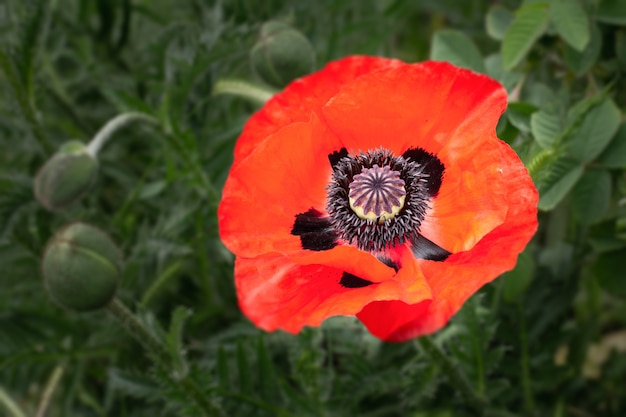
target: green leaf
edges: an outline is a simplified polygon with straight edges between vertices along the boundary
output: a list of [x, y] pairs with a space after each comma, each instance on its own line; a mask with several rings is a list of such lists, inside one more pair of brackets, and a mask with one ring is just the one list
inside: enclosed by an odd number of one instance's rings
[[279, 388], [275, 368], [264, 340], [264, 337], [260, 336], [258, 340], [257, 350], [259, 379], [260, 386], [261, 398], [269, 402], [273, 402], [279, 395]]
[[600, 158], [600, 162], [607, 168], [626, 168], [626, 122], [622, 122], [617, 133], [606, 149], [605, 149]]
[[592, 273], [602, 288], [614, 295], [626, 296], [626, 279], [623, 271], [624, 263], [624, 259], [626, 259], [626, 249], [603, 253], [598, 256], [592, 267]]
[[550, 169], [549, 174], [546, 179], [541, 182], [538, 187], [540, 195], [540, 200], [538, 206], [539, 210], [550, 211], [561, 201], [574, 186], [583, 174], [584, 169], [583, 165], [579, 162], [570, 158], [559, 158]]
[[550, 10], [551, 20], [555, 27], [557, 32], [565, 41], [568, 44], [575, 49], [582, 52], [589, 42], [590, 38], [589, 22], [584, 9], [578, 0], [551, 0], [550, 5]]
[[533, 113], [538, 109], [531, 104], [522, 102], [515, 102], [510, 104], [507, 109], [506, 114], [509, 120], [515, 127], [521, 131], [525, 132], [529, 132], [531, 129], [530, 122], [530, 118]]
[[517, 10], [513, 21], [506, 31], [502, 44], [501, 51], [505, 70], [509, 70], [516, 66], [528, 53], [537, 39], [543, 35], [547, 28], [549, 22], [548, 3], [540, 3], [524, 6]]
[[622, 65], [622, 69], [626, 64], [626, 30], [621, 29], [615, 33], [615, 53], [619, 63]]
[[593, 160], [606, 148], [618, 129], [621, 121], [621, 115], [619, 110], [611, 99], [606, 99], [599, 104], [593, 107], [584, 117], [580, 126], [568, 139], [569, 149], [569, 153], [580, 161], [585, 163]]
[[586, 73], [595, 63], [600, 55], [602, 44], [602, 39], [601, 32], [595, 24], [591, 30], [591, 37], [589, 42], [581, 53], [568, 45], [565, 47], [565, 60], [569, 68], [576, 74], [580, 76]]
[[188, 366], [184, 357], [184, 353], [182, 341], [182, 335], [185, 321], [191, 316], [191, 310], [185, 307], [179, 306], [173, 312], [169, 330], [166, 336], [166, 344], [171, 357], [172, 357], [174, 370], [176, 378], [182, 378], [188, 373]]
[[601, 22], [610, 24], [621, 25], [626, 25], [626, 3], [622, 0], [601, 0], [596, 13], [596, 19]]
[[218, 383], [220, 387], [225, 390], [230, 389], [230, 373], [228, 357], [223, 346], [220, 346], [217, 353], [217, 367]]
[[593, 224], [601, 220], [608, 209], [610, 203], [612, 183], [610, 174], [607, 170], [599, 169], [594, 169], [586, 171], [574, 188], [572, 195], [572, 211], [581, 224], [588, 225]]
[[523, 76], [521, 72], [505, 71], [503, 66], [501, 54], [497, 53], [488, 56], [484, 61], [486, 72], [489, 76], [498, 80], [508, 91], [512, 90]]
[[500, 5], [497, 4], [490, 7], [487, 13], [485, 23], [487, 34], [495, 40], [502, 41], [504, 38], [506, 31], [514, 19], [514, 13]]
[[252, 379], [249, 361], [248, 358], [248, 354], [242, 341], [240, 339], [237, 343], [237, 350], [236, 354], [237, 362], [238, 379], [239, 387], [240, 391], [245, 394], [252, 394], [253, 392]]
[[560, 136], [563, 128], [563, 123], [561, 118], [553, 107], [552, 106], [539, 110], [531, 115], [530, 122], [531, 131], [535, 139], [539, 146], [545, 149], [552, 148], [555, 144], [556, 139]]
[[470, 69], [479, 72], [484, 73], [485, 69], [482, 55], [472, 40], [462, 32], [454, 30], [440, 30], [435, 33], [432, 40], [430, 58], [434, 60], [450, 62], [455, 65]]
[[505, 301], [509, 302], [513, 302], [517, 300], [521, 297], [532, 280], [534, 275], [535, 264], [531, 255], [526, 251], [518, 255], [517, 263], [515, 267], [512, 271], [508, 272], [501, 278], [503, 281], [503, 292], [502, 294]]

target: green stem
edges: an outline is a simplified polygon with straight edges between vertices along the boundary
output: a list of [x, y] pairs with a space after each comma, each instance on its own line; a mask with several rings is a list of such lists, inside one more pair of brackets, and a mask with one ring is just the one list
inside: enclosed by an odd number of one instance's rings
[[[145, 350], [149, 352], [159, 367], [171, 377], [171, 373], [173, 361], [171, 357], [163, 343], [143, 325], [143, 324], [120, 300], [116, 298], [107, 306], [108, 311], [120, 322], [129, 335], [139, 342]], [[174, 378], [190, 400], [195, 403], [205, 416], [223, 415], [220, 409], [209, 400], [207, 396], [189, 376], [186, 376], [178, 379]]]
[[138, 112], [129, 112], [120, 114], [110, 120], [101, 128], [88, 145], [87, 150], [88, 153], [95, 157], [100, 150], [112, 136], [116, 131], [130, 123], [136, 121], [144, 121], [153, 124], [158, 125], [158, 120], [155, 118], [147, 114]]
[[107, 307], [108, 311], [120, 322], [129, 335], [136, 339], [146, 351], [150, 352], [158, 364], [168, 371], [171, 362], [170, 357], [166, 349], [163, 345], [139, 320], [118, 298], [114, 298], [112, 302]]
[[524, 397], [524, 404], [527, 415], [534, 415], [534, 403], [531, 386], [530, 370], [526, 324], [523, 308], [521, 303], [519, 303], [520, 331], [521, 364], [522, 372], [522, 386]]
[[[110, 120], [100, 129], [87, 146], [87, 152], [91, 155], [95, 157], [100, 150], [118, 130], [135, 121], [141, 121], [149, 123], [156, 126], [160, 126], [159, 120], [153, 116], [140, 112], [126, 112], [118, 115]], [[165, 127], [161, 127], [163, 133], [174, 149], [183, 160], [186, 166], [192, 167], [196, 180], [201, 186], [203, 191], [209, 192], [210, 201], [217, 201], [218, 193], [208, 179], [202, 168], [197, 162], [181, 144], [178, 137], [170, 132]]]
[[259, 104], [263, 104], [274, 95], [275, 91], [271, 89], [252, 84], [246, 81], [233, 79], [221, 79], [216, 82], [213, 88], [213, 95], [228, 94], [238, 96]]
[[59, 364], [53, 371], [44, 390], [44, 392], [36, 413], [36, 417], [44, 417], [47, 409], [49, 405], [54, 392], [60, 381], [64, 371], [63, 367]]
[[2, 387], [0, 387], [0, 405], [3, 405], [6, 410], [8, 411], [10, 416], [15, 417], [26, 417], [26, 415], [21, 409], [18, 404], [14, 401]]
[[482, 398], [478, 396], [471, 386], [467, 378], [458, 367], [449, 358], [429, 337], [420, 337], [418, 342], [422, 348], [441, 369], [448, 378], [451, 384], [460, 392], [467, 402], [470, 407], [480, 416], [484, 413], [486, 404]]

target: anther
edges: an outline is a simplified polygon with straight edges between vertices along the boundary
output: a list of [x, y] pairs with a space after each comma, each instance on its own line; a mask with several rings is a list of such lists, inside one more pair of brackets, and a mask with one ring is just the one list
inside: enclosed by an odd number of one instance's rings
[[361, 173], [354, 176], [353, 180], [349, 185], [349, 203], [352, 210], [358, 217], [362, 219], [375, 221], [379, 224], [383, 224], [385, 221], [393, 218], [400, 212], [404, 205], [406, 196], [405, 183], [400, 177], [400, 172], [393, 170], [388, 166], [381, 167], [377, 164], [373, 164], [372, 168], [362, 168]]

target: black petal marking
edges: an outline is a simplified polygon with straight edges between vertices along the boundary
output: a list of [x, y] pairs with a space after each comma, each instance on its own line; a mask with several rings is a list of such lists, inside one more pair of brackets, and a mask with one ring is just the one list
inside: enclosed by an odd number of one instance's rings
[[366, 280], [352, 274], [344, 272], [339, 282], [340, 285], [346, 288], [359, 288], [368, 286], [373, 284], [373, 282]]
[[336, 151], [328, 155], [328, 158], [331, 165], [334, 170], [336, 166], [343, 157], [348, 156], [348, 152], [346, 148], [342, 148], [338, 151]]
[[413, 253], [416, 258], [435, 261], [443, 261], [447, 259], [452, 253], [440, 247], [431, 241], [420, 234], [419, 234], [417, 238], [412, 241], [412, 246], [411, 248]]
[[428, 152], [421, 148], [412, 148], [404, 152], [402, 156], [405, 158], [415, 162], [423, 167], [423, 173], [428, 175], [427, 186], [429, 197], [435, 197], [438, 193], [440, 188], [445, 167], [438, 157]]
[[322, 213], [312, 208], [307, 211], [296, 215], [294, 225], [290, 234], [300, 237], [302, 248], [317, 251], [329, 250], [337, 246], [337, 238], [331, 224], [329, 219], [323, 217]]
[[381, 256], [377, 258], [378, 260], [387, 266], [393, 268], [397, 273], [400, 268], [400, 265], [392, 260], [392, 259], [385, 257]]

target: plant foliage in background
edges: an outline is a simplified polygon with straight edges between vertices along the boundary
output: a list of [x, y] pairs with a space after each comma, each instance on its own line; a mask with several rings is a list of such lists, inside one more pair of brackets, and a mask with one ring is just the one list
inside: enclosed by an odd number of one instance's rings
[[[211, 0], [6, 0], [0, 7], [0, 415], [17, 416], [410, 416], [622, 416], [626, 414], [626, 280], [623, 273], [626, 254], [626, 3], [620, 0], [469, 0], [291, 1]], [[429, 337], [398, 345], [374, 340], [354, 318], [336, 318], [296, 336], [258, 331], [239, 314], [232, 281], [232, 257], [218, 239], [216, 213], [220, 191], [232, 160], [233, 144], [248, 116], [280, 86], [265, 84], [262, 72], [251, 69], [250, 52], [258, 53], [261, 27], [272, 20], [294, 28], [290, 35], [315, 55], [303, 55], [293, 70], [318, 69], [330, 60], [353, 54], [381, 55], [413, 62], [428, 59], [445, 60], [497, 78], [509, 92], [509, 106], [498, 126], [498, 135], [518, 151], [540, 191], [540, 229], [514, 269], [480, 291], [441, 332]], [[125, 257], [115, 303], [107, 309], [80, 314], [60, 307], [45, 293], [39, 268], [46, 243], [68, 222], [87, 222], [108, 233]], [[35, 200], [33, 186], [40, 169], [65, 143], [76, 140], [86, 144], [121, 114], [135, 115], [118, 125], [107, 144], [97, 151], [97, 175], [83, 199], [59, 211], [49, 211]]]

